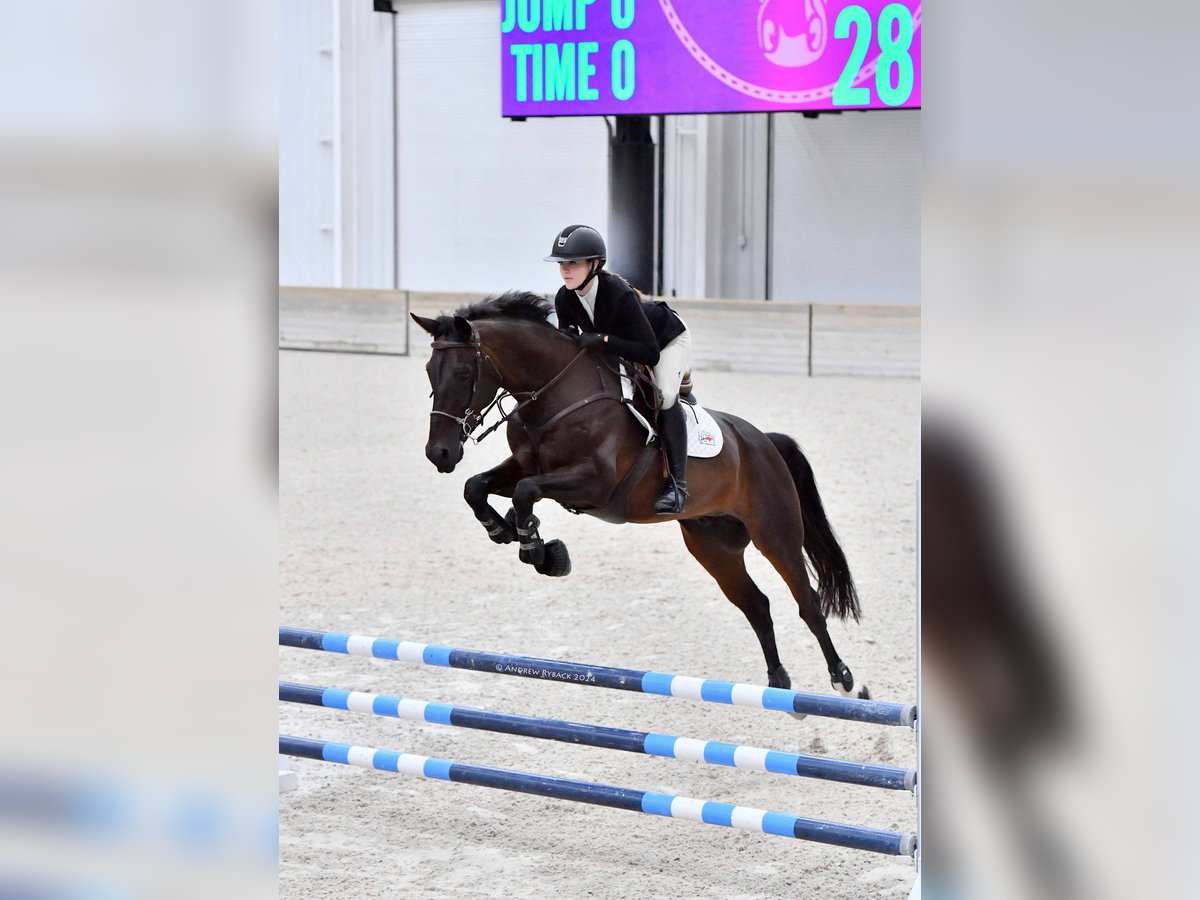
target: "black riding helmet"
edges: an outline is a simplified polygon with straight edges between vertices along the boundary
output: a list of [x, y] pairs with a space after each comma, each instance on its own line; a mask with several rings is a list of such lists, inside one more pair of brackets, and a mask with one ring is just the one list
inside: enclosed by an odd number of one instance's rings
[[606, 259], [607, 255], [604, 241], [598, 231], [586, 225], [570, 225], [563, 229], [556, 237], [553, 243], [551, 255], [544, 259], [549, 262], [564, 262], [597, 259]]
[[589, 273], [577, 290], [586, 291], [590, 283], [602, 267], [607, 255], [604, 240], [597, 230], [585, 225], [570, 225], [563, 229], [555, 238], [552, 247], [551, 255], [544, 259], [549, 262], [597, 261], [590, 267]]

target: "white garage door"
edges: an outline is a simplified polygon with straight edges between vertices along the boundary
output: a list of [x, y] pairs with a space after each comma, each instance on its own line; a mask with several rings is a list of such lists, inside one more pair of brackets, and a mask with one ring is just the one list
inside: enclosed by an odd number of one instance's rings
[[333, 137], [337, 127], [334, 92], [335, 57], [330, 50], [334, 41], [334, 10], [329, 0], [294, 0], [280, 17], [279, 170], [279, 279], [281, 284], [328, 286], [338, 285], [337, 251], [336, 149]]
[[569, 223], [587, 223], [607, 232], [607, 130], [602, 118], [533, 119], [516, 123], [501, 118], [499, 5], [492, 0], [416, 0], [397, 4], [399, 187], [399, 253], [401, 286], [407, 289], [493, 292], [514, 288], [553, 292], [560, 285], [552, 265], [542, 262], [557, 231]]
[[771, 298], [829, 303], [919, 304], [920, 300], [920, 111], [844, 113], [807, 119], [799, 114], [777, 114], [774, 118], [772, 235], [770, 277]]

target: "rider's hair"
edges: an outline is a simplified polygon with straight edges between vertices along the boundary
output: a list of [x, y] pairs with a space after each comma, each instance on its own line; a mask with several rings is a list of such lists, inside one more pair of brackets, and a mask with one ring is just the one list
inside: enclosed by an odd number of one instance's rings
[[[635, 287], [622, 275], [616, 272], [609, 271], [608, 273], [634, 291], [639, 300], [644, 300], [646, 296], [645, 294]], [[602, 267], [605, 260], [601, 260]]]

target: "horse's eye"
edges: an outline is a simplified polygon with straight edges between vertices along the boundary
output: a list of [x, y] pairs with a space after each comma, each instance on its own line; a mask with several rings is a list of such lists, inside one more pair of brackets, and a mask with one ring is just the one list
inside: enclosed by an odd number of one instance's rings
[[470, 379], [471, 375], [470, 369], [463, 367], [465, 368], [455, 369], [455, 377], [461, 381], [466, 381]]

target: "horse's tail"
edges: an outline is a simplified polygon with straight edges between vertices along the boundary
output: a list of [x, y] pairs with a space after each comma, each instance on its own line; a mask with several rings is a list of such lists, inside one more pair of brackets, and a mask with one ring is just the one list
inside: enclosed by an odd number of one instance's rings
[[856, 621], [860, 620], [861, 612], [857, 591], [845, 555], [827, 518], [817, 488], [811, 465], [794, 439], [784, 434], [768, 433], [767, 437], [785, 460], [799, 494], [804, 531], [803, 548], [806, 552], [818, 582], [817, 591], [820, 597], [822, 614], [827, 617], [832, 612], [844, 621], [850, 615]]

